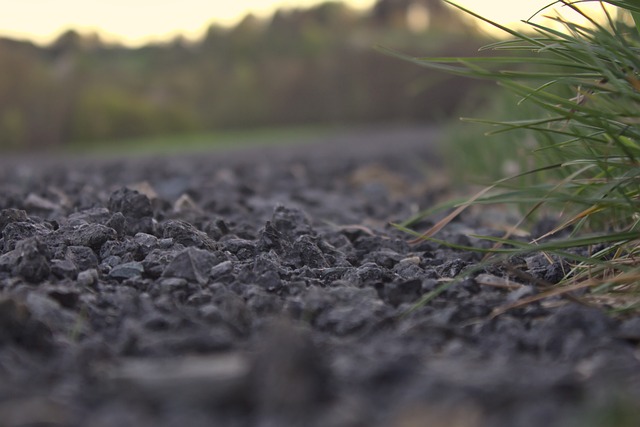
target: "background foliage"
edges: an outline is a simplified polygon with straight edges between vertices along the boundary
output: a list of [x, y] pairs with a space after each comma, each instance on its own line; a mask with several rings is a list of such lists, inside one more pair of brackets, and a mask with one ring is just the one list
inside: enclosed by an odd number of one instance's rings
[[[231, 29], [212, 25], [201, 40], [189, 41], [179, 38], [168, 44], [150, 45], [134, 49], [105, 43], [96, 36], [68, 31], [47, 47], [0, 38], [0, 148], [29, 148], [101, 141], [152, 135], [199, 132], [224, 128], [273, 125], [372, 123], [398, 121], [435, 120], [455, 110], [476, 82], [425, 73], [408, 64], [402, 64], [371, 49], [377, 43], [409, 52], [425, 51], [470, 54], [483, 43], [469, 20], [437, 0], [380, 0], [370, 12], [358, 12], [339, 2], [328, 2], [309, 9], [281, 10], [265, 21], [250, 15]], [[417, 29], [410, 16], [417, 3], [431, 16], [431, 25]]]

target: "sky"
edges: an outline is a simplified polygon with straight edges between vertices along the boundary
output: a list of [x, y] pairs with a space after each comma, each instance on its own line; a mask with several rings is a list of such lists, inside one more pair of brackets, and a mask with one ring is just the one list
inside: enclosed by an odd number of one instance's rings
[[[282, 7], [306, 7], [322, 2], [322, 0], [0, 0], [0, 36], [31, 40], [37, 43], [48, 43], [64, 31], [74, 29], [84, 33], [97, 32], [106, 40], [137, 46], [153, 41], [166, 41], [181, 33], [188, 38], [200, 37], [211, 24], [233, 25], [249, 12], [265, 17]], [[551, 0], [456, 0], [459, 4], [503, 24], [509, 24], [528, 18]], [[343, 0], [354, 8], [365, 8], [373, 5], [376, 0]]]

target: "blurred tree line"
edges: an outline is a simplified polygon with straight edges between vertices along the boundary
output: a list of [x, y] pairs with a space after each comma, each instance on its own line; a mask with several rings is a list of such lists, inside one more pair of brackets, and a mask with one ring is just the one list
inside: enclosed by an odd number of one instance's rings
[[306, 9], [279, 10], [267, 21], [248, 15], [232, 29], [212, 25], [201, 40], [191, 41], [178, 38], [169, 43], [130, 48], [105, 43], [97, 36], [68, 31], [45, 48], [26, 42], [0, 38], [0, 147], [28, 149], [159, 134], [192, 132], [235, 127], [321, 123], [334, 124], [433, 120], [456, 110], [473, 83], [462, 79], [442, 81], [443, 77], [379, 53], [371, 47], [377, 43], [406, 52], [423, 55], [469, 55], [482, 43], [478, 32], [462, 17], [436, 0], [380, 0], [369, 12], [358, 12], [339, 2], [328, 2]]

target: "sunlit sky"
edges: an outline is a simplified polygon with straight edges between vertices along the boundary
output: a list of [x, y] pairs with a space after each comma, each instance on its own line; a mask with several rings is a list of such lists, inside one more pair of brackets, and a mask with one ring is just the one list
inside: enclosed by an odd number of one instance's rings
[[[192, 38], [201, 36], [210, 24], [232, 25], [249, 12], [265, 18], [278, 8], [305, 7], [323, 2], [320, 0], [0, 0], [0, 35], [20, 39], [26, 39], [40, 43], [48, 43], [65, 30], [75, 29], [83, 33], [96, 32], [107, 40], [119, 42], [134, 46], [153, 41], [169, 40], [179, 34]], [[457, 3], [503, 24], [510, 24], [527, 18], [551, 0], [458, 0]], [[376, 0], [344, 0], [350, 5], [357, 8], [365, 8], [373, 5]]]

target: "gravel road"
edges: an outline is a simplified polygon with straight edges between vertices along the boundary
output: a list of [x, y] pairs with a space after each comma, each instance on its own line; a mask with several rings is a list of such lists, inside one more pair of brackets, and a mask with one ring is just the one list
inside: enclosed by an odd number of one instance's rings
[[[441, 166], [434, 148], [441, 134], [432, 128], [359, 129], [299, 145], [129, 158], [3, 156], [0, 165], [0, 426], [81, 426], [438, 427], [640, 426], [640, 318], [613, 319], [597, 309], [556, 297], [492, 317], [493, 309], [540, 291], [537, 283], [558, 280], [564, 264], [535, 255], [486, 269], [452, 287], [421, 308], [409, 311], [418, 299], [481, 259], [477, 253], [455, 251], [430, 242], [409, 245], [407, 236], [388, 225], [433, 204], [443, 190]], [[477, 218], [467, 217], [441, 232], [441, 239], [473, 246], [484, 244], [468, 236], [470, 232], [492, 233], [479, 227]], [[489, 286], [490, 279], [511, 279], [510, 286]]]

